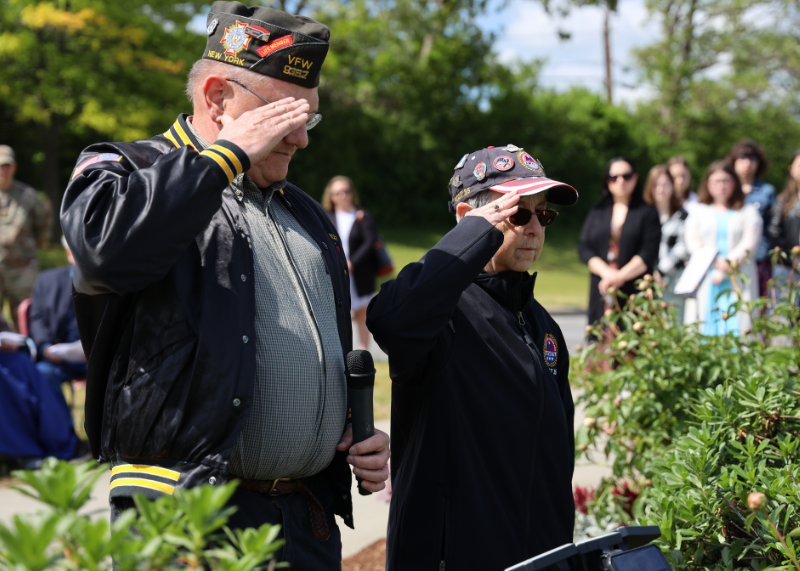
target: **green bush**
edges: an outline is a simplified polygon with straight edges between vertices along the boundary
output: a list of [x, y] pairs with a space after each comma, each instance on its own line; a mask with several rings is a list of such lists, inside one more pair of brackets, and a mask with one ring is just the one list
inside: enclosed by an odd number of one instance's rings
[[[588, 504], [588, 513], [597, 521], [616, 520], [620, 525], [632, 520], [659, 524], [664, 532], [663, 545], [677, 567], [709, 567], [723, 569], [745, 566], [760, 569], [794, 555], [790, 537], [785, 546], [780, 537], [799, 525], [793, 504], [797, 506], [796, 429], [800, 335], [797, 287], [789, 289], [773, 308], [769, 299], [733, 304], [728, 319], [747, 311], [753, 318], [752, 328], [743, 335], [703, 336], [695, 326], [684, 326], [675, 311], [659, 299], [661, 290], [648, 275], [639, 284], [640, 294], [630, 298], [618, 297], [617, 307], [590, 330], [599, 340], [587, 347], [573, 363], [573, 377], [584, 391], [577, 401], [586, 407], [587, 418], [576, 434], [576, 455], [598, 449], [613, 457], [613, 478], [603, 481]], [[764, 514], [751, 516], [757, 520], [754, 532], [747, 531], [748, 510], [741, 509], [749, 492], [763, 492], [769, 500], [775, 531]], [[800, 252], [792, 252], [792, 259], [778, 251], [773, 255], [797, 265]], [[733, 275], [734, 288], [741, 288], [741, 277]]]
[[[720, 570], [749, 567], [758, 570], [774, 565], [786, 566], [797, 559], [796, 547], [788, 537], [784, 545], [781, 539], [800, 527], [800, 464], [800, 424], [800, 404], [797, 379], [786, 380], [755, 374], [745, 380], [730, 381], [703, 391], [692, 410], [701, 422], [675, 441], [664, 453], [653, 461], [654, 482], [642, 497], [645, 516], [638, 518], [643, 525], [659, 525], [663, 534], [661, 543], [675, 569], [704, 568]], [[765, 495], [765, 511], [751, 511], [747, 498], [753, 492]]]
[[134, 497], [136, 510], [126, 510], [112, 526], [105, 518], [92, 519], [78, 513], [88, 499], [93, 485], [103, 472], [103, 467], [93, 468], [86, 464], [72, 464], [50, 458], [38, 472], [15, 472], [14, 476], [29, 487], [16, 487], [20, 492], [46, 504], [49, 510], [33, 516], [15, 516], [9, 526], [0, 524], [0, 569], [19, 571], [38, 571], [46, 569], [77, 569], [95, 571], [112, 569], [112, 555], [117, 569], [124, 571], [182, 568], [228, 571], [254, 571], [284, 566], [271, 559], [284, 542], [278, 538], [280, 526], [266, 524], [257, 529], [231, 530], [224, 525], [235, 509], [225, 506], [237, 487], [235, 483], [214, 487], [207, 485], [187, 490], [177, 489], [174, 496], [166, 496], [153, 502], [140, 495]]

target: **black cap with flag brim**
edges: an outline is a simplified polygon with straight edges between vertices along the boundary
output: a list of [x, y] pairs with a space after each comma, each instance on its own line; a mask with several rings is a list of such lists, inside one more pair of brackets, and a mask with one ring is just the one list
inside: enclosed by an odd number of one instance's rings
[[328, 51], [330, 32], [326, 26], [307, 17], [291, 15], [276, 9], [265, 7], [248, 7], [238, 2], [213, 2], [207, 21], [207, 44], [203, 58], [223, 62], [274, 78], [310, 88], [318, 86], [321, 68]]
[[572, 206], [578, 201], [578, 192], [570, 185], [547, 178], [542, 164], [521, 148], [510, 144], [503, 147], [489, 147], [464, 155], [454, 167], [455, 173], [450, 181], [449, 189], [451, 196], [449, 207], [453, 212], [457, 203], [467, 200], [478, 193], [487, 190], [492, 190], [502, 193], [516, 193], [523, 196], [536, 194], [544, 192], [548, 202], [563, 206]]

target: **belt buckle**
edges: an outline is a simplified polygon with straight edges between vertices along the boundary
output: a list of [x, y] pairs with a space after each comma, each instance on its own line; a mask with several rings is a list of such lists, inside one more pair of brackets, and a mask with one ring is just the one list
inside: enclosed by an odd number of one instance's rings
[[278, 483], [282, 481], [291, 481], [291, 478], [276, 478], [273, 482], [268, 495], [273, 496], [275, 495], [275, 489]]

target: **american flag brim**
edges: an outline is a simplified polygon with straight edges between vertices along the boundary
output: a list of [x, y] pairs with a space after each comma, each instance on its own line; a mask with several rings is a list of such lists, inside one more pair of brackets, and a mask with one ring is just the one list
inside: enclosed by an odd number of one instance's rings
[[489, 189], [504, 193], [511, 193], [513, 192], [522, 196], [532, 195], [557, 189], [561, 191], [557, 193], [557, 197], [552, 193], [548, 192], [548, 198], [550, 202], [559, 203], [563, 205], [571, 205], [576, 203], [578, 199], [578, 192], [571, 185], [545, 178], [537, 177], [538, 178], [521, 179], [510, 181], [488, 187]]

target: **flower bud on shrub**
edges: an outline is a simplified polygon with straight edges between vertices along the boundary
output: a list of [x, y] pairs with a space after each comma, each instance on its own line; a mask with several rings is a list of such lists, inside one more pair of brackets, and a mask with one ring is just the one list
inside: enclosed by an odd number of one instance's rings
[[759, 492], [751, 492], [748, 496], [747, 502], [748, 506], [751, 510], [759, 510], [763, 508], [766, 504], [766, 497], [763, 493]]
[[621, 405], [622, 400], [618, 397], [614, 399], [614, 404], [617, 408], [618, 407]]
[[732, 260], [729, 265], [730, 265], [731, 269], [735, 271], [739, 269], [740, 263], [740, 262], [736, 260]]
[[585, 427], [591, 428], [595, 427], [596, 423], [596, 419], [593, 417], [588, 416], [584, 419], [583, 423]]
[[629, 296], [629, 300], [631, 301], [635, 300], [635, 294], [630, 294]]
[[749, 335], [751, 332], [752, 331], [751, 328], [746, 328], [744, 333], [746, 334], [744, 335]]
[[650, 344], [650, 345], [652, 348], [656, 348], [658, 344], [657, 343], [656, 341], [652, 341]]
[[642, 281], [637, 285], [637, 289], [640, 291], [644, 291], [648, 287], [648, 283], [644, 281]]
[[783, 250], [778, 246], [777, 245], [774, 249], [775, 253], [779, 253]]
[[588, 445], [584, 443], [582, 443], [577, 446], [577, 449], [582, 452], [586, 450], [588, 447]]
[[628, 344], [627, 341], [622, 340], [624, 341], [619, 341], [617, 345], [617, 349], [621, 351], [626, 350]]
[[585, 331], [588, 333], [590, 333], [592, 330], [592, 326], [590, 325], [586, 325], [585, 327]]
[[729, 318], [729, 314], [727, 312], [723, 312], [722, 314], [722, 318], [723, 320], [727, 320]]
[[576, 352], [580, 352], [583, 350], [583, 346], [580, 344], [576, 344], [575, 346], [575, 350]]
[[608, 294], [610, 295], [614, 295], [616, 292], [617, 291], [615, 287], [614, 286], [610, 286], [607, 291]]
[[642, 323], [637, 321], [637, 322], [634, 323], [632, 327], [634, 332], [639, 333], [642, 331], [643, 325]]
[[604, 311], [604, 316], [607, 317], [611, 316], [613, 312], [613, 310], [609, 308]]
[[791, 255], [794, 257], [800, 256], [800, 245], [795, 245], [791, 250]]
[[652, 288], [648, 288], [645, 293], [645, 295], [647, 299], [652, 301], [654, 298], [654, 293]]
[[653, 277], [651, 274], [645, 274], [644, 276], [644, 280], [647, 282], [652, 281]]
[[661, 306], [660, 304], [661, 309], [666, 310], [669, 306], [670, 305], [666, 302], [663, 302], [662, 300]]

